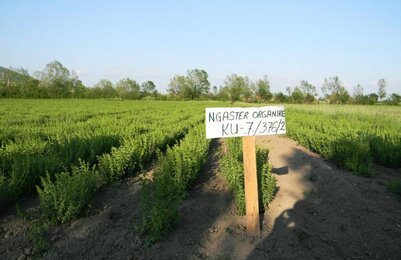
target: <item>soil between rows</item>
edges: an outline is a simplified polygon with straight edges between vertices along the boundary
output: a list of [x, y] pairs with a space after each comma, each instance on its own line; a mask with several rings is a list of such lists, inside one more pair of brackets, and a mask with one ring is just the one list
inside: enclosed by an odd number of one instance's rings
[[[135, 230], [140, 210], [138, 202], [139, 179], [131, 177], [116, 183], [99, 192], [88, 216], [67, 224], [51, 227], [49, 234], [50, 249], [38, 258], [52, 259], [256, 259], [399, 259], [401, 255], [401, 199], [387, 191], [387, 183], [395, 179], [401, 179], [401, 170], [392, 170], [381, 167], [376, 168], [378, 175], [372, 178], [366, 178], [341, 170], [289, 139], [275, 136], [257, 138], [258, 145], [267, 146], [270, 150], [270, 163], [274, 165], [274, 170], [280, 188], [275, 199], [263, 216], [261, 237], [250, 237], [246, 235], [245, 217], [237, 216], [233, 198], [221, 176], [218, 169], [218, 146], [213, 146], [210, 159], [197, 182], [189, 192], [180, 209], [181, 216], [175, 229], [164, 239], [151, 246], [147, 246]], [[0, 259], [28, 259], [34, 257], [32, 247], [25, 235], [29, 222], [15, 215], [15, 210], [11, 207], [0, 215]], [[39, 210], [36, 198], [26, 198], [26, 202], [21, 202], [21, 208], [30, 212]]]

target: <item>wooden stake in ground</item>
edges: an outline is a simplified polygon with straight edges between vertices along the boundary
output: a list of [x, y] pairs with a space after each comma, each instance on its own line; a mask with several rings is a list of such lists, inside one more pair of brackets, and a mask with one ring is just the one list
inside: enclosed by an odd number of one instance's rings
[[259, 207], [257, 174], [256, 155], [256, 136], [286, 134], [285, 113], [283, 106], [266, 106], [264, 107], [243, 108], [239, 107], [227, 108], [205, 108], [206, 138], [243, 137], [243, 151], [244, 173], [245, 194], [247, 227], [248, 234], [255, 235], [260, 235]]
[[244, 174], [245, 194], [246, 208], [246, 212], [247, 230], [248, 234], [253, 235], [260, 235], [259, 207], [258, 190], [257, 174], [256, 157], [256, 140], [255, 136], [246, 136], [242, 138], [243, 144], [243, 152]]

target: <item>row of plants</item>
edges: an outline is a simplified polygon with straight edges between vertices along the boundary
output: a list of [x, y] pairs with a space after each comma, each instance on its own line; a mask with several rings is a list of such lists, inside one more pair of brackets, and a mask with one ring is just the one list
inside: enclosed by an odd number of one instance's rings
[[41, 177], [41, 185], [36, 186], [43, 212], [46, 218], [56, 223], [63, 223], [71, 220], [79, 216], [83, 211], [89, 207], [92, 201], [95, 191], [101, 187], [121, 178], [125, 175], [135, 173], [143, 169], [145, 164], [151, 161], [155, 156], [157, 152], [163, 150], [167, 146], [172, 144], [184, 136], [190, 127], [200, 121], [199, 118], [195, 117], [190, 120], [184, 121], [177, 124], [136, 137], [126, 139], [120, 147], [116, 148], [112, 148], [111, 152], [102, 155], [98, 157], [98, 163], [92, 166], [87, 162], [80, 160], [79, 166], [73, 166], [71, 171], [67, 171], [57, 174], [52, 178], [49, 174], [45, 177]]
[[[1, 144], [0, 149], [0, 208], [16, 200], [25, 193], [33, 192], [40, 179], [48, 173], [51, 178], [61, 172], [71, 172], [73, 166], [80, 166], [79, 160], [83, 160], [91, 166], [97, 164], [102, 165], [98, 170], [107, 171], [112, 175], [123, 171], [114, 168], [122, 166], [114, 163], [109, 157], [125, 156], [126, 163], [130, 162], [130, 147], [137, 145], [145, 148], [153, 146], [159, 148], [168, 143], [172, 143], [177, 137], [183, 134], [184, 124], [188, 126], [202, 119], [202, 106], [193, 106], [189, 102], [177, 107], [174, 103], [150, 102], [128, 102], [86, 101], [62, 100], [58, 101], [30, 100], [8, 100], [0, 102], [2, 114], [0, 118], [0, 123], [5, 126], [0, 129]], [[136, 150], [139, 164], [130, 168], [134, 169], [142, 167], [141, 163], [149, 159], [154, 153], [154, 149], [150, 149], [140, 152]], [[178, 130], [170, 125], [179, 127], [180, 131], [176, 134], [171, 133]], [[54, 108], [49, 110], [49, 105]]]
[[[55, 222], [66, 222], [76, 217], [88, 208], [97, 189], [101, 186], [122, 177], [125, 173], [133, 171], [142, 162], [137, 159], [142, 158], [143, 162], [155, 155], [143, 156], [144, 152], [152, 149], [158, 153], [158, 160], [153, 173], [150, 179], [145, 179], [140, 193], [141, 221], [140, 230], [148, 239], [150, 243], [159, 239], [169, 231], [179, 218], [178, 209], [181, 201], [187, 195], [187, 190], [196, 179], [207, 159], [211, 140], [206, 139], [205, 134], [204, 124], [199, 124], [189, 130], [183, 139], [162, 153], [159, 146], [149, 141], [150, 146], [144, 146], [140, 139], [132, 139], [131, 146], [136, 142], [137, 146], [131, 150], [130, 160], [125, 159], [129, 149], [127, 144], [102, 157], [107, 159], [100, 159], [99, 164], [92, 167], [84, 161], [80, 161], [79, 166], [73, 166], [71, 171], [58, 174], [53, 179], [48, 175], [42, 178], [42, 187], [37, 187], [41, 204], [45, 217]], [[235, 194], [239, 214], [245, 214], [245, 207], [241, 139], [235, 138], [227, 140], [227, 151], [221, 159], [221, 169], [230, 187]], [[268, 150], [264, 149], [257, 149], [257, 163], [260, 197], [260, 204], [262, 208], [267, 208], [269, 203], [273, 198], [277, 189], [276, 180], [271, 173], [271, 166], [267, 164]], [[153, 140], [162, 140], [160, 137]]]
[[[242, 140], [241, 138], [226, 138], [222, 147], [220, 162], [220, 169], [230, 189], [234, 194], [238, 214], [243, 216], [246, 212], [244, 180], [244, 174]], [[273, 200], [278, 188], [276, 179], [271, 172], [272, 167], [268, 162], [268, 149], [257, 147], [256, 152], [258, 188], [259, 196], [259, 203], [261, 212], [262, 211], [269, 208], [269, 203]]]
[[372, 164], [373, 161], [387, 167], [397, 168], [401, 167], [401, 122], [384, 116], [380, 117], [373, 115], [346, 112], [326, 113], [317, 111], [305, 110], [302, 108], [288, 108], [286, 112], [287, 130], [287, 135], [294, 139], [307, 148], [320, 154], [325, 158], [330, 159], [346, 169], [360, 174], [365, 176], [369, 176], [373, 175]]
[[39, 177], [47, 173], [55, 173], [65, 169], [69, 169], [71, 165], [77, 164], [80, 158], [86, 158], [87, 162], [94, 163], [97, 159], [97, 155], [109, 152], [111, 147], [119, 146], [119, 138], [112, 136], [103, 136], [101, 137], [94, 137], [90, 139], [74, 140], [62, 146], [50, 148], [44, 147], [41, 152], [35, 151], [20, 153], [9, 154], [3, 153], [0, 158], [0, 209], [15, 199], [26, 193], [31, 193], [34, 189], [34, 185], [39, 182]]
[[205, 124], [200, 124], [189, 131], [185, 138], [172, 147], [168, 148], [165, 154], [159, 153], [159, 159], [152, 176], [151, 180], [144, 180], [142, 188], [140, 192], [141, 201], [141, 220], [140, 229], [141, 233], [147, 237], [148, 242], [152, 243], [160, 238], [167, 233], [176, 222], [178, 218], [178, 210], [181, 200], [186, 196], [188, 187], [193, 183], [200, 172], [202, 167], [207, 159], [210, 144], [210, 140], [205, 137]]

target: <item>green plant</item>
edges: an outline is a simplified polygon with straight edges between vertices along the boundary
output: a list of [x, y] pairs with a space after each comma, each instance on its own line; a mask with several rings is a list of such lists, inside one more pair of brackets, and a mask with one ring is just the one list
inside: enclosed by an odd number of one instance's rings
[[245, 198], [244, 181], [243, 174], [242, 151], [242, 142], [240, 138], [230, 138], [224, 140], [223, 149], [220, 160], [220, 169], [227, 183], [229, 188], [234, 194], [235, 201], [237, 209], [237, 213], [240, 215], [245, 215]]
[[172, 227], [175, 224], [178, 217], [178, 209], [180, 198], [176, 191], [174, 181], [170, 178], [166, 176], [161, 177], [164, 182], [160, 181], [152, 182], [145, 182], [141, 191], [142, 221], [140, 229], [142, 234], [146, 236], [147, 242], [151, 244], [163, 237]]
[[333, 155], [332, 159], [348, 170], [359, 173], [365, 176], [371, 176], [372, 172], [371, 163], [370, 149], [369, 144], [367, 141], [355, 139], [343, 139], [333, 143]]
[[71, 173], [65, 172], [56, 175], [54, 180], [52, 180], [49, 174], [41, 178], [43, 188], [37, 186], [37, 190], [39, 195], [40, 204], [46, 217], [55, 222], [59, 222], [63, 223], [75, 218], [85, 209], [90, 205], [99, 182], [99, 177], [98, 173], [94, 168], [90, 168], [88, 164], [81, 161], [79, 166], [74, 166]]
[[28, 227], [25, 234], [31, 245], [33, 249], [33, 255], [37, 256], [44, 252], [48, 250], [50, 246], [48, 242], [48, 235], [49, 225], [46, 218], [45, 218], [37, 212], [31, 212], [25, 211], [20, 208], [19, 204], [16, 204], [16, 213], [17, 217], [21, 218], [28, 222]]
[[147, 241], [151, 243], [159, 239], [168, 232], [177, 220], [178, 216], [178, 209], [181, 199], [186, 196], [186, 190], [195, 180], [200, 171], [202, 166], [206, 161], [210, 144], [210, 140], [205, 138], [205, 133], [204, 124], [200, 124], [189, 131], [183, 140], [172, 147], [167, 149], [165, 154], [159, 153], [159, 158], [153, 174], [153, 181], [145, 181], [140, 192], [141, 198], [142, 215], [141, 232], [147, 237]]
[[385, 136], [383, 137], [372, 137], [370, 140], [370, 147], [376, 161], [381, 164], [389, 167], [396, 168], [401, 167], [401, 139], [397, 137]]
[[[220, 161], [220, 169], [230, 189], [234, 194], [238, 214], [243, 215], [246, 213], [244, 181], [243, 172], [242, 143], [241, 138], [228, 138], [230, 139], [225, 139], [222, 154]], [[269, 203], [273, 200], [277, 190], [277, 185], [275, 177], [271, 173], [271, 166], [267, 163], [268, 155], [268, 150], [266, 149], [257, 148], [256, 153], [256, 157], [258, 181], [259, 199], [260, 210], [262, 211], [268, 208]]]
[[178, 140], [182, 138], [193, 125], [198, 123], [204, 118], [203, 109], [208, 103], [181, 102], [178, 106], [176, 102], [139, 101], [135, 102], [126, 102], [116, 101], [112, 103], [104, 100], [5, 100], [0, 103], [0, 125], [2, 125], [0, 135], [0, 208], [16, 200], [22, 195], [36, 191], [35, 186], [38, 185], [47, 171], [52, 181], [59, 172], [72, 172], [71, 167], [79, 165], [79, 160], [83, 160], [98, 169], [105, 185], [120, 178], [127, 174], [134, 174], [139, 170], [143, 170], [146, 164], [153, 159], [158, 149], [165, 150], [167, 145], [172, 145]]
[[332, 160], [341, 166], [351, 171], [357, 172], [368, 177], [372, 174], [370, 165], [373, 158], [378, 163], [387, 167], [399, 168], [401, 165], [401, 135], [400, 112], [399, 108], [394, 108], [386, 106], [367, 107], [365, 106], [327, 106], [322, 105], [316, 106], [308, 106], [288, 105], [286, 109], [287, 135], [296, 140], [301, 144], [311, 150], [320, 154], [325, 158]]
[[33, 246], [34, 254], [38, 255], [48, 250], [50, 246], [49, 244], [47, 235], [49, 226], [46, 223], [44, 219], [40, 218], [35, 218], [37, 219], [32, 220], [27, 231], [27, 236], [29, 240]]
[[276, 178], [272, 175], [272, 167], [271, 165], [267, 163], [263, 165], [261, 173], [261, 182], [260, 180], [261, 186], [262, 200], [263, 204], [262, 204], [265, 208], [265, 210], [268, 209], [270, 203], [274, 198], [275, 197], [278, 190], [277, 182]]

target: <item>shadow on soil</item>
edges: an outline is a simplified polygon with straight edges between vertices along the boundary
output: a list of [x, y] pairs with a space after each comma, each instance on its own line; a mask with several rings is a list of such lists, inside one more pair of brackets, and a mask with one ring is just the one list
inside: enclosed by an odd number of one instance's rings
[[[398, 259], [401, 255], [401, 213], [400, 200], [387, 192], [385, 186], [381, 185], [379, 180], [365, 178], [346, 171], [340, 170], [333, 165], [313, 156], [296, 147], [294, 153], [285, 158], [288, 162], [290, 175], [295, 173], [300, 175], [299, 185], [304, 186], [303, 198], [296, 201], [293, 207], [284, 210], [275, 217], [271, 231], [262, 230], [262, 238], [257, 241], [246, 259], [380, 259]], [[281, 192], [288, 193], [288, 191], [281, 188]], [[280, 203], [280, 198], [275, 198], [279, 200], [273, 203]], [[273, 214], [268, 211], [267, 216]]]
[[[211, 160], [195, 186], [190, 192], [188, 197], [184, 202], [180, 211], [182, 218], [174, 231], [163, 240], [146, 250], [145, 258], [172, 259], [197, 259], [201, 258], [224, 259], [265, 259], [270, 253], [270, 240], [278, 236], [288, 237], [288, 232], [294, 233], [290, 230], [304, 222], [303, 211], [298, 213], [297, 205], [293, 209], [284, 211], [277, 219], [270, 220], [268, 211], [261, 217], [262, 229], [260, 238], [246, 235], [246, 217], [236, 215], [234, 199], [221, 176], [218, 167], [218, 150], [216, 146], [212, 150]], [[276, 174], [288, 176], [297, 173], [290, 172], [296, 169], [312, 168], [304, 159], [302, 164], [297, 165], [300, 157], [307, 156], [300, 149], [288, 158], [289, 164], [279, 166], [276, 170]], [[312, 190], [309, 178], [312, 171], [308, 170], [297, 181], [298, 185], [309, 192]], [[301, 229], [298, 236], [305, 237], [307, 233], [303, 234]], [[277, 197], [282, 192], [280, 188]]]
[[196, 259], [210, 256], [210, 241], [213, 241], [222, 234], [226, 233], [226, 229], [221, 224], [225, 221], [220, 218], [229, 215], [230, 211], [235, 210], [232, 206], [234, 199], [221, 177], [217, 175], [220, 144], [219, 140], [214, 140], [209, 153], [209, 160], [203, 168], [201, 173], [181, 205], [179, 210], [180, 218], [174, 230], [166, 237], [151, 247], [146, 249], [133, 257], [148, 259]]
[[[237, 216], [235, 211], [234, 200], [220, 176], [215, 153], [212, 157], [212, 161], [183, 204], [181, 210], [182, 217], [176, 229], [162, 241], [150, 248], [138, 253], [137, 257], [157, 259], [198, 259], [202, 258], [221, 259], [312, 259], [316, 258], [331, 259], [347, 258], [354, 259], [395, 259], [401, 255], [401, 208], [398, 199], [389, 198], [384, 186], [347, 172], [338, 170], [335, 166], [320, 159], [301, 149], [295, 148], [284, 156], [288, 165], [278, 165], [278, 169], [282, 169], [277, 175], [280, 188], [276, 198], [265, 213], [260, 237], [251, 237], [247, 235], [245, 217]], [[284, 207], [287, 201], [292, 201]]]
[[272, 173], [279, 175], [289, 174], [287, 173], [289, 173], [289, 169], [288, 166], [282, 166], [284, 167], [275, 168], [275, 166], [272, 170]]

